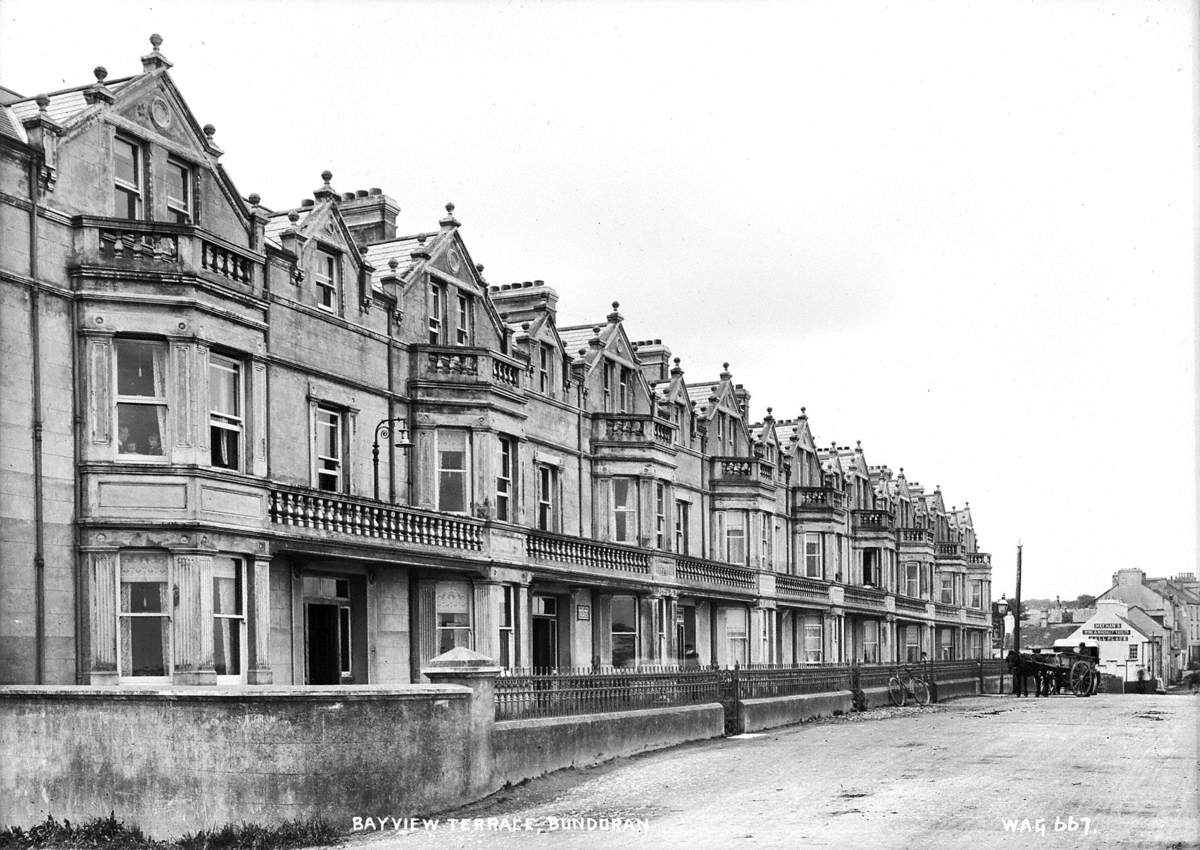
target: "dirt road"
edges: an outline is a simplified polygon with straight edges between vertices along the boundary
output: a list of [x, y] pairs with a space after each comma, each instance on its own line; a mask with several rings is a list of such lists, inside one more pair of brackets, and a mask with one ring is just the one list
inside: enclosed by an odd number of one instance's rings
[[[996, 696], [969, 698], [926, 709], [885, 710], [753, 736], [696, 744], [586, 770], [561, 772], [500, 794], [404, 832], [387, 822], [387, 832], [362, 835], [351, 844], [357, 850], [463, 847], [842, 847], [861, 848], [983, 847], [1200, 847], [1200, 800], [1197, 789], [1200, 698], [1185, 696], [1100, 696], [1091, 698], [1016, 699]], [[410, 812], [372, 813], [403, 818]]]

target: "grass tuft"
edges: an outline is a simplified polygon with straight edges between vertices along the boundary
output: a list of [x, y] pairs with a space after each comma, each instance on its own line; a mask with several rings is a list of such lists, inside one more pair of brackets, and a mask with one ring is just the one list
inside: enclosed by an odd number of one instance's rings
[[96, 818], [83, 824], [73, 824], [68, 820], [58, 821], [51, 815], [42, 823], [27, 830], [15, 826], [0, 831], [0, 850], [34, 850], [42, 848], [61, 848], [65, 850], [202, 850], [289, 850], [342, 843], [344, 835], [330, 823], [322, 819], [291, 821], [275, 827], [266, 827], [254, 824], [227, 825], [217, 829], [201, 831], [168, 841], [158, 841], [146, 837], [138, 826], [125, 826], [112, 812], [106, 818]]

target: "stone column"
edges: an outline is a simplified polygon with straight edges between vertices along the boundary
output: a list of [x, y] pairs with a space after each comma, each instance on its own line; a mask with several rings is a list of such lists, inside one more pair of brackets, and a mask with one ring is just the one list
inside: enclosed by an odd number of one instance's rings
[[465, 774], [457, 779], [463, 783], [464, 797], [476, 797], [495, 790], [492, 783], [494, 768], [493, 730], [495, 719], [495, 681], [501, 671], [491, 658], [463, 647], [458, 647], [432, 659], [420, 671], [434, 685], [462, 685], [472, 690], [470, 702], [468, 728], [462, 731], [470, 741]]
[[414, 625], [418, 644], [419, 657], [422, 667], [436, 654], [437, 643], [436, 626], [436, 581], [429, 579], [419, 579], [418, 584], [417, 606], [416, 604], [417, 621]]
[[201, 685], [216, 684], [216, 674], [213, 668], [213, 608], [212, 604], [213, 568], [212, 556], [207, 554], [189, 553], [174, 555], [171, 610], [174, 647], [174, 684]]
[[[593, 655], [592, 622], [595, 613], [592, 603], [592, 594], [589, 588], [572, 587], [570, 591], [569, 604], [567, 608], [569, 642], [566, 666], [586, 667], [591, 664]], [[588, 620], [581, 620], [579, 615], [581, 606], [587, 610]]]
[[117, 572], [116, 551], [88, 553], [88, 588], [90, 647], [89, 680], [91, 685], [115, 685], [117, 681], [117, 647], [118, 641], [117, 618]]
[[514, 587], [514, 601], [517, 609], [515, 613], [518, 634], [517, 639], [519, 646], [518, 667], [532, 667], [532, 600], [531, 583], [521, 583]]
[[271, 628], [269, 575], [270, 571], [270, 560], [266, 558], [252, 558], [247, 565], [249, 573], [246, 577], [249, 591], [249, 611], [250, 615], [249, 630], [249, 668], [247, 672], [247, 683], [253, 685], [268, 685], [273, 683], [273, 675], [270, 664], [270, 636]]

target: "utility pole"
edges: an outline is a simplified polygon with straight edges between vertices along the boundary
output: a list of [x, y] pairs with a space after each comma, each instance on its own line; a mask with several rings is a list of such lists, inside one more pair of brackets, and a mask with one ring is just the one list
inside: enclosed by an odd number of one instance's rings
[[1015, 601], [1014, 634], [1014, 650], [1019, 653], [1020, 652], [1021, 610], [1021, 591], [1022, 569], [1022, 545], [1019, 540], [1017, 548], [1016, 587]]

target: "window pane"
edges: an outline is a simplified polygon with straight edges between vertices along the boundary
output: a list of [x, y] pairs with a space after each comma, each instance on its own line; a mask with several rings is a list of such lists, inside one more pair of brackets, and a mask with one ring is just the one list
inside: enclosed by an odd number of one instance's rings
[[122, 674], [128, 676], [167, 676], [169, 672], [167, 656], [169, 645], [169, 620], [165, 617], [125, 617], [121, 619]]
[[439, 510], [450, 512], [461, 512], [465, 510], [466, 499], [463, 473], [458, 471], [444, 471], [439, 474]]
[[630, 634], [613, 634], [612, 639], [612, 666], [617, 667], [630, 667], [635, 665], [637, 657], [636, 648], [636, 635]]
[[614, 503], [616, 508], [621, 509], [629, 507], [630, 491], [630, 483], [628, 479], [622, 478], [615, 478], [613, 481]]
[[240, 469], [240, 430], [222, 427], [215, 424], [210, 427], [210, 464], [215, 467], [235, 470]]
[[126, 140], [117, 138], [114, 145], [114, 162], [116, 179], [136, 187], [140, 185], [138, 163], [139, 156], [137, 147]]
[[118, 433], [118, 451], [122, 454], [135, 454], [159, 456], [163, 455], [162, 436], [166, 407], [158, 405], [128, 404], [117, 404]]
[[165, 398], [165, 346], [160, 343], [136, 340], [120, 340], [116, 343], [117, 365], [117, 395], [153, 398]]
[[188, 169], [176, 163], [169, 163], [166, 177], [168, 201], [172, 206], [187, 207], [188, 196]]
[[211, 363], [209, 376], [210, 380], [209, 390], [211, 411], [233, 417], [241, 416], [240, 405], [239, 366], [233, 362], [222, 358]]
[[631, 596], [613, 596], [612, 601], [612, 632], [637, 632], [637, 622], [636, 599]]

